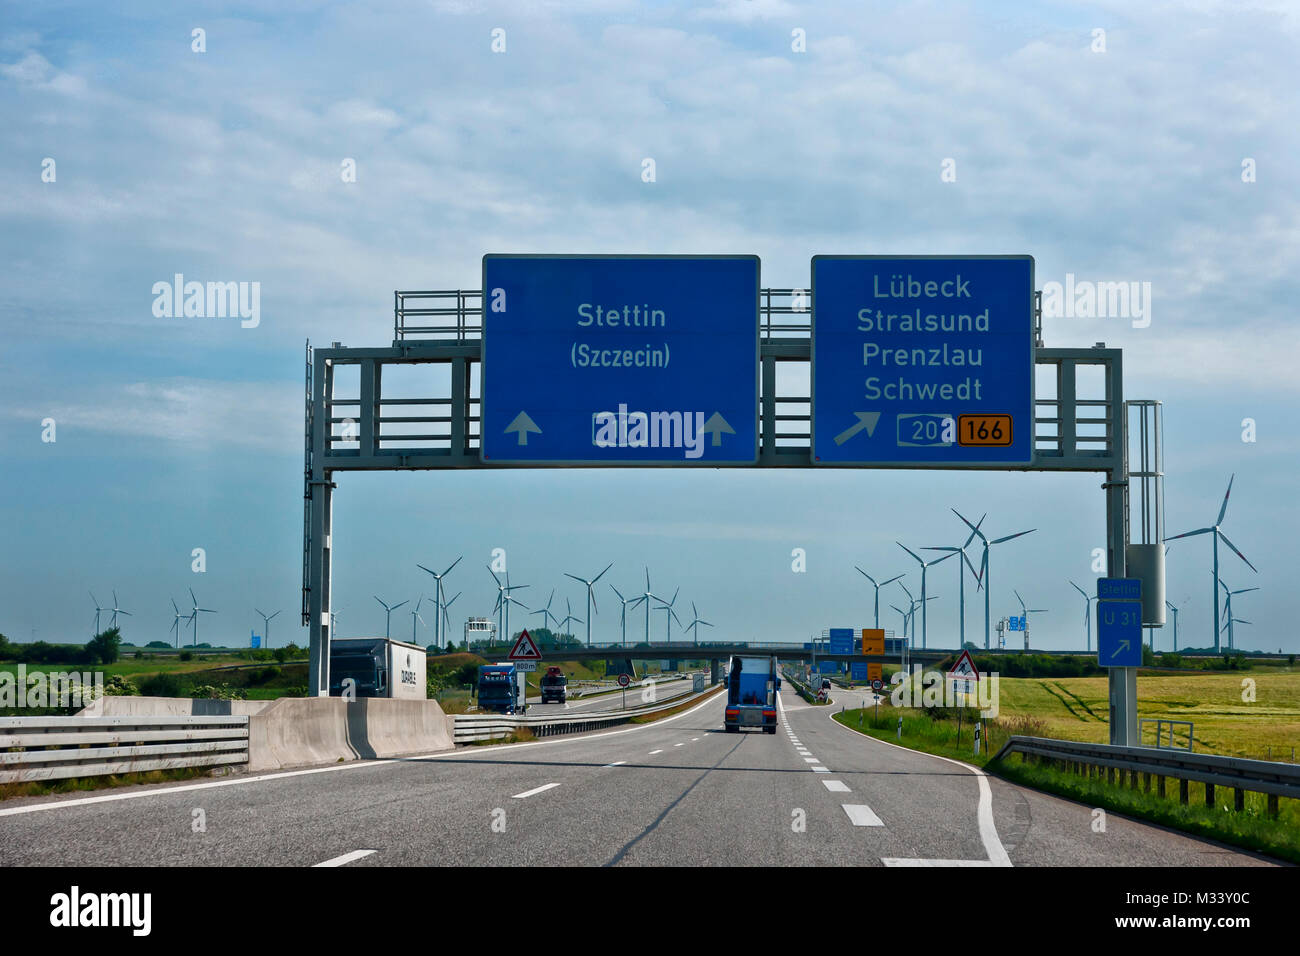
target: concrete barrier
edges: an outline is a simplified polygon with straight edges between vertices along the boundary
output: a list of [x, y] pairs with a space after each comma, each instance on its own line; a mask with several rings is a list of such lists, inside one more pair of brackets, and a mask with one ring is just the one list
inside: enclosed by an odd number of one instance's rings
[[232, 716], [252, 716], [269, 707], [275, 701], [265, 700], [230, 700], [124, 696], [103, 696], [78, 712], [78, 717], [142, 716], [200, 716], [209, 717]]
[[249, 719], [249, 771], [259, 771], [433, 752], [453, 749], [453, 724], [435, 700], [363, 699], [350, 703], [340, 698], [282, 698]]
[[260, 771], [433, 752], [454, 749], [454, 718], [448, 717], [435, 700], [363, 699], [350, 703], [340, 698], [281, 698], [269, 701], [227, 700], [122, 696], [100, 698], [77, 714], [81, 717], [201, 716], [205, 717], [248, 716], [248, 771]]

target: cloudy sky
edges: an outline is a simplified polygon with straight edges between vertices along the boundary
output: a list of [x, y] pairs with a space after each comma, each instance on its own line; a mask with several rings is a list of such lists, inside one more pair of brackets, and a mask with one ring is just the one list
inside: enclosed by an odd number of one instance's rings
[[[1300, 16], [1289, 2], [1014, 3], [564, 0], [338, 4], [260, 3], [3, 4], [0, 31], [0, 328], [0, 631], [17, 640], [87, 640], [94, 620], [89, 591], [132, 612], [126, 640], [167, 639], [173, 611], [192, 587], [206, 608], [200, 639], [243, 642], [263, 610], [281, 609], [272, 642], [300, 641], [303, 343], [381, 346], [391, 341], [393, 289], [478, 288], [480, 256], [487, 252], [759, 254], [765, 287], [807, 286], [812, 254], [1033, 254], [1038, 284], [1076, 280], [1151, 283], [1151, 320], [1047, 318], [1046, 345], [1123, 347], [1126, 396], [1165, 402], [1168, 533], [1212, 524], [1231, 474], [1237, 476], [1224, 529], [1260, 573], [1223, 551], [1223, 576], [1233, 588], [1261, 587], [1237, 600], [1240, 646], [1300, 651], [1293, 619], [1300, 425], [1298, 112]], [[1104, 545], [1101, 477], [997, 472], [654, 470], [342, 474], [335, 501], [335, 592], [342, 635], [383, 633], [380, 605], [430, 593], [422, 565], [466, 558], [449, 579], [455, 622], [492, 611], [491, 550], [503, 548], [525, 604], [582, 602], [582, 588], [560, 572], [607, 575], [625, 594], [645, 581], [717, 626], [708, 636], [800, 641], [828, 626], [870, 626], [870, 589], [854, 567], [920, 584], [901, 548], [961, 543], [961, 526], [949, 509], [983, 515], [992, 534], [1039, 529], [994, 553], [993, 617], [1016, 611], [1013, 586], [1036, 608], [1035, 646], [1081, 647], [1083, 602], [1068, 581], [1093, 588], [1092, 549]], [[153, 286], [174, 276], [260, 284], [260, 322], [155, 315]], [[1168, 595], [1181, 608], [1180, 644], [1210, 642], [1210, 541], [1204, 536], [1171, 546]], [[930, 644], [956, 643], [956, 568], [949, 562], [931, 574]], [[603, 589], [594, 634], [616, 635], [618, 603]], [[968, 638], [982, 630], [982, 602], [969, 593]], [[807, 552], [807, 572], [791, 571], [792, 549]], [[206, 571], [191, 571], [192, 549], [205, 549]], [[656, 182], [642, 181], [643, 159], [655, 159]], [[392, 628], [410, 638], [405, 607]]]

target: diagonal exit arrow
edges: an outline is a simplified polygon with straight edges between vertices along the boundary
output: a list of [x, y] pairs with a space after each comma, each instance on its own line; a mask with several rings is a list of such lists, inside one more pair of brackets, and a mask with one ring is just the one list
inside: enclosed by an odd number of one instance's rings
[[837, 445], [842, 445], [861, 431], [865, 429], [870, 439], [872, 435], [880, 417], [881, 412], [854, 412], [858, 419], [857, 423], [833, 438]]
[[704, 424], [702, 428], [703, 432], [711, 435], [711, 446], [718, 447], [721, 443], [722, 433], [735, 434], [734, 430], [719, 412], [715, 412]]
[[525, 411], [521, 411], [503, 431], [508, 434], [513, 432], [518, 434], [518, 445], [523, 446], [528, 445], [528, 432], [541, 434], [541, 430]]
[[1112, 659], [1118, 657], [1121, 652], [1127, 652], [1132, 643], [1128, 640], [1123, 640], [1118, 645], [1116, 649], [1111, 655]]

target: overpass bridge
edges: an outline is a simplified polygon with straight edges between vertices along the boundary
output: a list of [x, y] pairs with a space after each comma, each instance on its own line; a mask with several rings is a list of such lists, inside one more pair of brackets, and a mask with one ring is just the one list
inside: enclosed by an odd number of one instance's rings
[[[816, 649], [806, 648], [803, 643], [719, 642], [640, 642], [626, 645], [616, 642], [599, 644], [543, 648], [542, 665], [548, 660], [580, 661], [603, 660], [615, 661], [656, 660], [705, 660], [710, 661], [713, 681], [718, 680], [718, 664], [734, 656], [757, 655], [774, 656], [783, 661], [828, 661], [844, 663], [876, 663], [901, 668], [904, 660], [897, 654], [829, 653], [823, 645]], [[956, 649], [912, 649], [908, 657], [910, 664], [934, 664], [961, 652]], [[512, 649], [511, 643], [497, 646], [473, 648], [473, 652], [487, 658], [505, 660]]]

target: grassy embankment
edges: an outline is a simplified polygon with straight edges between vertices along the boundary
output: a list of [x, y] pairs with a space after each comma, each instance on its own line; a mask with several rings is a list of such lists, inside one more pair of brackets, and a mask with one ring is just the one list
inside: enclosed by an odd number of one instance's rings
[[[1234, 793], [1217, 787], [1213, 807], [1205, 807], [1205, 785], [1189, 782], [1189, 804], [1181, 805], [1177, 781], [1168, 779], [1165, 798], [1158, 796], [1154, 779], [1148, 792], [1144, 777], [1137, 788], [1075, 773], [1044, 763], [1025, 762], [1018, 755], [996, 763], [992, 758], [1012, 734], [1097, 742], [1106, 742], [1106, 678], [1002, 679], [999, 718], [984, 723], [987, 749], [978, 756], [973, 753], [973, 708], [964, 712], [959, 740], [956, 708], [922, 711], [881, 706], [878, 719], [873, 708], [836, 714], [835, 719], [852, 729], [886, 741], [980, 766], [1007, 779], [1099, 807], [1300, 863], [1300, 801], [1281, 798], [1277, 819], [1268, 818], [1266, 795], [1246, 792], [1244, 811], [1233, 810]], [[1274, 668], [1243, 673], [1143, 674], [1139, 676], [1139, 716], [1194, 720], [1195, 751], [1263, 759], [1271, 751], [1273, 758], [1288, 758], [1300, 732], [1300, 674]], [[1253, 704], [1241, 701], [1243, 677], [1255, 679]], [[902, 716], [901, 740], [897, 722]]]

